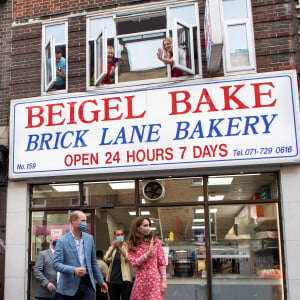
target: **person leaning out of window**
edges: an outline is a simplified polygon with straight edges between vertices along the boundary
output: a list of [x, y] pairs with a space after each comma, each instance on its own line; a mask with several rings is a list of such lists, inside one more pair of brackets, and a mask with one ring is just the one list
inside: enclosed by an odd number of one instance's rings
[[63, 52], [62, 48], [58, 47], [55, 49], [56, 61], [56, 80], [54, 86], [55, 89], [65, 89], [66, 71], [66, 60], [63, 56]]
[[111, 245], [107, 251], [104, 257], [105, 262], [110, 263], [106, 279], [109, 289], [109, 294], [110, 300], [119, 300], [121, 295], [123, 300], [129, 300], [131, 292], [132, 284], [132, 280], [130, 268], [130, 263], [128, 258], [127, 249], [127, 245], [124, 241], [124, 233], [122, 229], [116, 229], [114, 232], [114, 239]]

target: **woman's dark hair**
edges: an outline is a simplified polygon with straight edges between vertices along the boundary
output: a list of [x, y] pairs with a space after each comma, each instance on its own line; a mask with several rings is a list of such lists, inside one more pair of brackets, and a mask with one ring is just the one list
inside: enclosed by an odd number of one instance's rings
[[[151, 227], [151, 223], [150, 219], [144, 216], [138, 216], [140, 217], [136, 217], [132, 222], [129, 235], [128, 242], [128, 249], [135, 252], [138, 244], [141, 240], [141, 236], [138, 231], [138, 227], [142, 224], [144, 220], [148, 220]], [[150, 244], [151, 239], [156, 237], [155, 236], [154, 233], [151, 231], [149, 235], [144, 237], [144, 241], [148, 241]]]

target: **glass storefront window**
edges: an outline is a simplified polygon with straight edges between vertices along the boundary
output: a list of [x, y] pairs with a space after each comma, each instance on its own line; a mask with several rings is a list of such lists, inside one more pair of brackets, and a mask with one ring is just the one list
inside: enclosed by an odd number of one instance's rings
[[139, 180], [140, 193], [140, 197], [141, 204], [158, 203], [172, 203], [192, 202], [196, 203], [199, 202], [204, 201], [203, 190], [203, 177], [195, 177], [191, 178], [175, 178], [169, 179], [147, 180]]
[[34, 185], [32, 190], [31, 207], [35, 208], [62, 207], [79, 206], [79, 183], [67, 183], [65, 184], [48, 184]]
[[88, 205], [97, 206], [102, 205], [121, 206], [124, 204], [135, 204], [135, 181], [131, 180], [132, 181], [124, 181], [102, 182], [88, 182], [84, 183], [84, 205]]
[[221, 176], [208, 176], [208, 201], [230, 201], [234, 200], [238, 201], [243, 200], [247, 201], [263, 199], [278, 199], [278, 189], [276, 175], [273, 173], [255, 173], [251, 174], [240, 174]]
[[258, 204], [253, 205], [226, 205], [214, 206], [210, 208], [210, 212], [213, 210], [216, 214], [216, 236], [211, 241], [212, 290], [214, 300], [222, 299], [239, 300], [242, 294], [244, 299], [254, 299], [277, 300], [283, 299], [282, 292], [282, 271], [280, 255], [280, 240], [278, 224], [277, 204]]

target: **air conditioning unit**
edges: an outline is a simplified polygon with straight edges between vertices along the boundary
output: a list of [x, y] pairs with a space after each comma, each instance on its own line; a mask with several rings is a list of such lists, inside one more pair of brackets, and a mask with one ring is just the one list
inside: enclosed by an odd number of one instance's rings
[[150, 181], [146, 181], [142, 184], [141, 193], [143, 198], [148, 201], [152, 202], [156, 202], [161, 201], [164, 197], [165, 193], [165, 189], [163, 183], [157, 180], [148, 180]]

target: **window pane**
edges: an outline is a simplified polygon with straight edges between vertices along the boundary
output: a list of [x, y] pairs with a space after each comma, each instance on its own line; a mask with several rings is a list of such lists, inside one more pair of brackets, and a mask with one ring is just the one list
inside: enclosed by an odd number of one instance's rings
[[90, 205], [94, 206], [103, 205], [120, 206], [124, 204], [134, 204], [135, 200], [135, 181], [124, 181], [120, 182], [94, 182], [88, 183], [88, 182], [84, 184], [84, 205]]
[[44, 207], [52, 207], [79, 206], [79, 186], [76, 182], [71, 184], [56, 184], [34, 185], [33, 188], [32, 195], [31, 206], [35, 208]]
[[[153, 202], [170, 203], [194, 202], [196, 203], [204, 200], [203, 193], [203, 182], [202, 177], [196, 177], [194, 178], [173, 179], [151, 180], [144, 180], [139, 182], [140, 188], [140, 200], [142, 204], [153, 203]], [[160, 184], [163, 191], [160, 197], [160, 189], [156, 184], [151, 184], [152, 182]]]
[[45, 51], [46, 61], [46, 74], [45, 72], [46, 80], [46, 86], [48, 86], [51, 82], [53, 78], [52, 73], [53, 73], [51, 59], [52, 61], [51, 50], [51, 45], [50, 40], [46, 47]]
[[250, 65], [249, 56], [248, 41], [247, 36], [246, 25], [236, 25], [232, 26], [228, 26], [228, 31], [230, 50], [230, 54], [231, 66], [234, 67], [244, 66], [248, 66]]
[[240, 205], [216, 206], [210, 208], [210, 217], [215, 214], [216, 220], [211, 229], [215, 227], [215, 235], [212, 235], [211, 241], [212, 271], [212, 291], [214, 300], [229, 299], [240, 299], [241, 294], [246, 299], [282, 300], [282, 270], [280, 258], [280, 240], [278, 224], [277, 204], [261, 204], [259, 205]]
[[52, 35], [54, 37], [56, 44], [61, 44], [65, 45], [66, 44], [65, 35], [65, 24], [60, 24], [58, 25], [51, 25], [46, 27], [45, 32], [45, 42], [48, 42]]
[[246, 18], [248, 17], [247, 6], [247, 0], [223, 0], [223, 5], [224, 19], [226, 20], [235, 19]]
[[208, 201], [221, 201], [244, 200], [249, 201], [253, 200], [264, 199], [278, 199], [279, 195], [278, 196], [277, 180], [275, 174], [271, 173], [267, 173], [263, 174], [259, 173], [252, 174], [240, 174], [224, 176], [210, 176], [208, 179]]
[[196, 16], [195, 11], [195, 6], [193, 5], [188, 5], [186, 6], [170, 7], [169, 11], [168, 20], [168, 27], [171, 28], [172, 26], [172, 20], [174, 20], [174, 18], [179, 19], [187, 23], [191, 26], [197, 26], [197, 22], [195, 16]]
[[164, 64], [157, 58], [157, 52], [158, 48], [161, 48], [165, 33], [153, 33], [151, 34], [144, 34], [120, 38], [118, 41], [119, 57], [120, 57], [118, 66], [119, 76], [119, 82], [122, 82], [138, 80], [166, 77], [166, 68]]
[[107, 35], [110, 39], [111, 38], [115, 36], [115, 28], [114, 21], [112, 17], [106, 17], [108, 18], [94, 19], [89, 20], [89, 40], [95, 40], [99, 35], [103, 29], [105, 27], [107, 30]]

